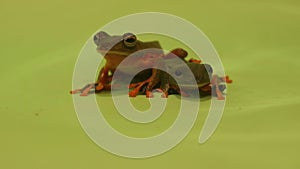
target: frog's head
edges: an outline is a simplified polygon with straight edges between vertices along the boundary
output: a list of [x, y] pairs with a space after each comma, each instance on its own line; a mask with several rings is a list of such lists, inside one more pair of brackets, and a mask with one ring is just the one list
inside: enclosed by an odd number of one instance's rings
[[[168, 71], [170, 72], [171, 76], [179, 80], [180, 85], [182, 88], [191, 89], [194, 87], [192, 82], [196, 81], [198, 88], [208, 85], [210, 82], [211, 77], [213, 72], [213, 67], [208, 64], [201, 64], [186, 62], [188, 63], [176, 64], [175, 64], [171, 62], [175, 62], [170, 59], [165, 60], [170, 62], [169, 63], [167, 62]], [[192, 71], [190, 72], [195, 76], [188, 76], [188, 71]], [[172, 84], [173, 83], [178, 83], [173, 80]]]
[[130, 33], [126, 33], [123, 35], [122, 36], [118, 35], [111, 36], [105, 32], [101, 31], [94, 36], [94, 42], [97, 46], [97, 51], [102, 54], [105, 55], [111, 54], [116, 55], [127, 56], [134, 52], [138, 50], [137, 47], [137, 45], [139, 42], [134, 34]]

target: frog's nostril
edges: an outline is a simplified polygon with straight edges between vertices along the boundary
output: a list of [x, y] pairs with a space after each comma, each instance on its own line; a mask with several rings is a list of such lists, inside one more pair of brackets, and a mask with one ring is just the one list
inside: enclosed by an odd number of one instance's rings
[[99, 38], [96, 34], [93, 38], [94, 42], [98, 47], [99, 44]]
[[98, 38], [95, 34], [94, 39], [94, 41], [98, 40]]

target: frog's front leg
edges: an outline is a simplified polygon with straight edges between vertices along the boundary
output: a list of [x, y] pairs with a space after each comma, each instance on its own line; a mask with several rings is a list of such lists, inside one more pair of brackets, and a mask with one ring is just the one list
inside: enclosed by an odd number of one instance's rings
[[132, 97], [136, 97], [136, 96], [144, 85], [148, 83], [149, 84], [152, 80], [153, 79], [152, 76], [146, 80], [141, 82], [135, 83], [129, 85], [129, 88], [135, 88], [129, 92], [129, 96]]
[[111, 89], [111, 85], [110, 85], [112, 77], [112, 75], [109, 75], [109, 71], [112, 71], [109, 68], [106, 67], [102, 68], [98, 76], [98, 79], [96, 83], [97, 84], [94, 91], [99, 92], [103, 90], [107, 90]]
[[[176, 91], [180, 91], [172, 87], [171, 84], [171, 78], [169, 74], [159, 69], [154, 69], [155, 73], [154, 71], [152, 80], [148, 85], [146, 89], [146, 96], [149, 97], [153, 97], [153, 96], [152, 92], [154, 87], [155, 91], [158, 91], [162, 93], [161, 97], [166, 98], [168, 97], [169, 93], [168, 93], [171, 87], [172, 88], [176, 90]], [[158, 87], [158, 84], [159, 84], [159, 87]], [[159, 88], [155, 88], [156, 87], [157, 87]]]
[[161, 70], [157, 70], [156, 76], [155, 77], [153, 81], [154, 85], [150, 86], [150, 87], [154, 88], [153, 87], [159, 83], [160, 84], [159, 88], [155, 89], [155, 90], [160, 92], [162, 93], [161, 97], [166, 98], [169, 96], [169, 92], [168, 94], [170, 87], [170, 75], [167, 73]]
[[131, 97], [135, 97], [139, 92], [143, 86], [147, 85], [146, 90], [146, 97], [153, 97], [152, 92], [152, 88], [153, 90], [154, 86], [156, 86], [159, 81], [159, 78], [157, 76], [157, 71], [159, 70], [155, 69], [152, 69], [151, 72], [152, 72], [150, 77], [147, 79], [141, 82], [133, 83], [129, 85], [129, 88], [135, 88], [129, 92], [129, 96]]
[[156, 88], [155, 90], [161, 92], [162, 92], [162, 97], [166, 98], [168, 97], [169, 83], [168, 78], [168, 74], [161, 70], [157, 69], [153, 69], [153, 74], [152, 72], [151, 80], [147, 86], [146, 91], [146, 97], [153, 97], [152, 90], [153, 92], [154, 87], [155, 87], [159, 84], [160, 84], [160, 88]]

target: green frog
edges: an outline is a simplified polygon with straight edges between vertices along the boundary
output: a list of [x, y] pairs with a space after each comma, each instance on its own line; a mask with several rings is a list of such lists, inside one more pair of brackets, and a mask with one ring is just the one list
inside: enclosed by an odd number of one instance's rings
[[[105, 65], [101, 69], [96, 82], [88, 85], [81, 89], [73, 90], [69, 93], [74, 94], [79, 92], [81, 96], [87, 96], [92, 89], [98, 92], [105, 90], [110, 90], [111, 88], [112, 77], [117, 68], [125, 58], [132, 54], [138, 53], [141, 55], [140, 59], [135, 60], [131, 65], [150, 65], [155, 66], [155, 63], [162, 58], [168, 60], [175, 56], [183, 60], [186, 65], [190, 68], [197, 82], [200, 93], [204, 93], [205, 95], [209, 95], [212, 93], [212, 89], [218, 91], [215, 92], [219, 99], [223, 99], [222, 92], [219, 88], [219, 82], [224, 81], [229, 82], [229, 79], [216, 77], [217, 76], [212, 76], [212, 69], [209, 65], [201, 64], [199, 60], [191, 59], [188, 61], [184, 60], [188, 54], [184, 49], [178, 48], [173, 50], [165, 56], [159, 42], [155, 41], [143, 42], [137, 39], [136, 35], [132, 33], [126, 33], [123, 35], [109, 35], [108, 33], [101, 31], [94, 36], [93, 40], [97, 46], [96, 50], [103, 55], [106, 61]], [[142, 92], [148, 97], [152, 97], [152, 90], [155, 89], [162, 92], [162, 97], [168, 97], [168, 94], [173, 93], [178, 93], [182, 95], [187, 95], [184, 91], [180, 91], [179, 87], [173, 78], [167, 73], [159, 69], [151, 68], [142, 71], [136, 74], [130, 83], [129, 88], [132, 89], [129, 93], [129, 97], [133, 97]], [[145, 49], [158, 49], [154, 52], [150, 53], [137, 52]], [[188, 84], [181, 86], [184, 89], [190, 89]], [[170, 69], [179, 69], [183, 66], [174, 66]], [[209, 80], [213, 77], [215, 77], [214, 84]], [[180, 74], [184, 73], [177, 70], [172, 70]], [[130, 73], [136, 73], [135, 71]]]

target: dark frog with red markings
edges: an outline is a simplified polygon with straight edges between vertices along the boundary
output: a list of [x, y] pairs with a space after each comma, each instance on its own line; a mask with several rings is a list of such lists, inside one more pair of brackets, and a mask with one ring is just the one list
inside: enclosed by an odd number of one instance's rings
[[[152, 91], [155, 90], [162, 92], [162, 97], [168, 97], [169, 94], [179, 94], [187, 96], [189, 95], [184, 90], [190, 90], [191, 86], [188, 79], [196, 79], [197, 87], [201, 95], [210, 95], [212, 94], [218, 97], [218, 99], [224, 99], [222, 91], [225, 89], [224, 85], [220, 85], [221, 82], [231, 82], [228, 77], [220, 77], [213, 75], [213, 71], [211, 66], [207, 64], [201, 64], [199, 60], [191, 59], [188, 61], [184, 60], [188, 54], [185, 50], [179, 48], [172, 50], [169, 54], [165, 55], [158, 41], [143, 42], [137, 39], [135, 35], [131, 33], [126, 33], [123, 35], [110, 35], [105, 32], [101, 31], [94, 36], [94, 41], [97, 46], [97, 51], [104, 56], [106, 63], [101, 69], [96, 82], [89, 84], [82, 88], [73, 90], [70, 92], [71, 94], [80, 93], [81, 96], [87, 96], [93, 90], [97, 92], [103, 91], [111, 89], [112, 82], [112, 78], [117, 68], [123, 73], [122, 76], [135, 74], [129, 85], [130, 90], [129, 92], [129, 96], [134, 97], [139, 94], [146, 94], [147, 97], [152, 97]], [[176, 64], [168, 67], [168, 71], [174, 72], [173, 76], [183, 76], [187, 73], [185, 68], [188, 67], [194, 77], [189, 78], [185, 78], [184, 83], [179, 86], [172, 76], [170, 74], [155, 68], [155, 64], [165, 64], [170, 60], [174, 59], [174, 57], [180, 58], [183, 62], [184, 65]], [[125, 58], [134, 55], [138, 55], [135, 60], [131, 61], [124, 69], [118, 67]], [[139, 72], [135, 72], [133, 68], [138, 66], [145, 66], [150, 68]], [[117, 77], [117, 79], [122, 80], [122, 77]], [[148, 49], [156, 49], [154, 50], [146, 50]], [[139, 52], [141, 51], [147, 51], [145, 52]]]
[[[112, 77], [116, 69], [121, 62], [128, 56], [138, 51], [145, 49], [151, 48], [162, 49], [158, 41], [144, 42], [138, 40], [134, 34], [130, 33], [126, 33], [123, 35], [115, 35], [111, 36], [105, 32], [101, 31], [94, 36], [94, 42], [97, 46], [96, 50], [105, 57], [106, 62], [103, 68], [101, 68], [98, 78], [96, 82], [88, 85], [81, 89], [77, 89], [70, 92], [73, 94], [79, 92], [81, 96], [87, 96], [91, 89], [95, 88], [95, 92], [99, 92], [105, 90], [111, 90], [111, 83]], [[152, 74], [152, 70], [147, 70], [139, 74], [142, 77], [146, 77], [141, 75], [146, 75], [148, 76]]]

